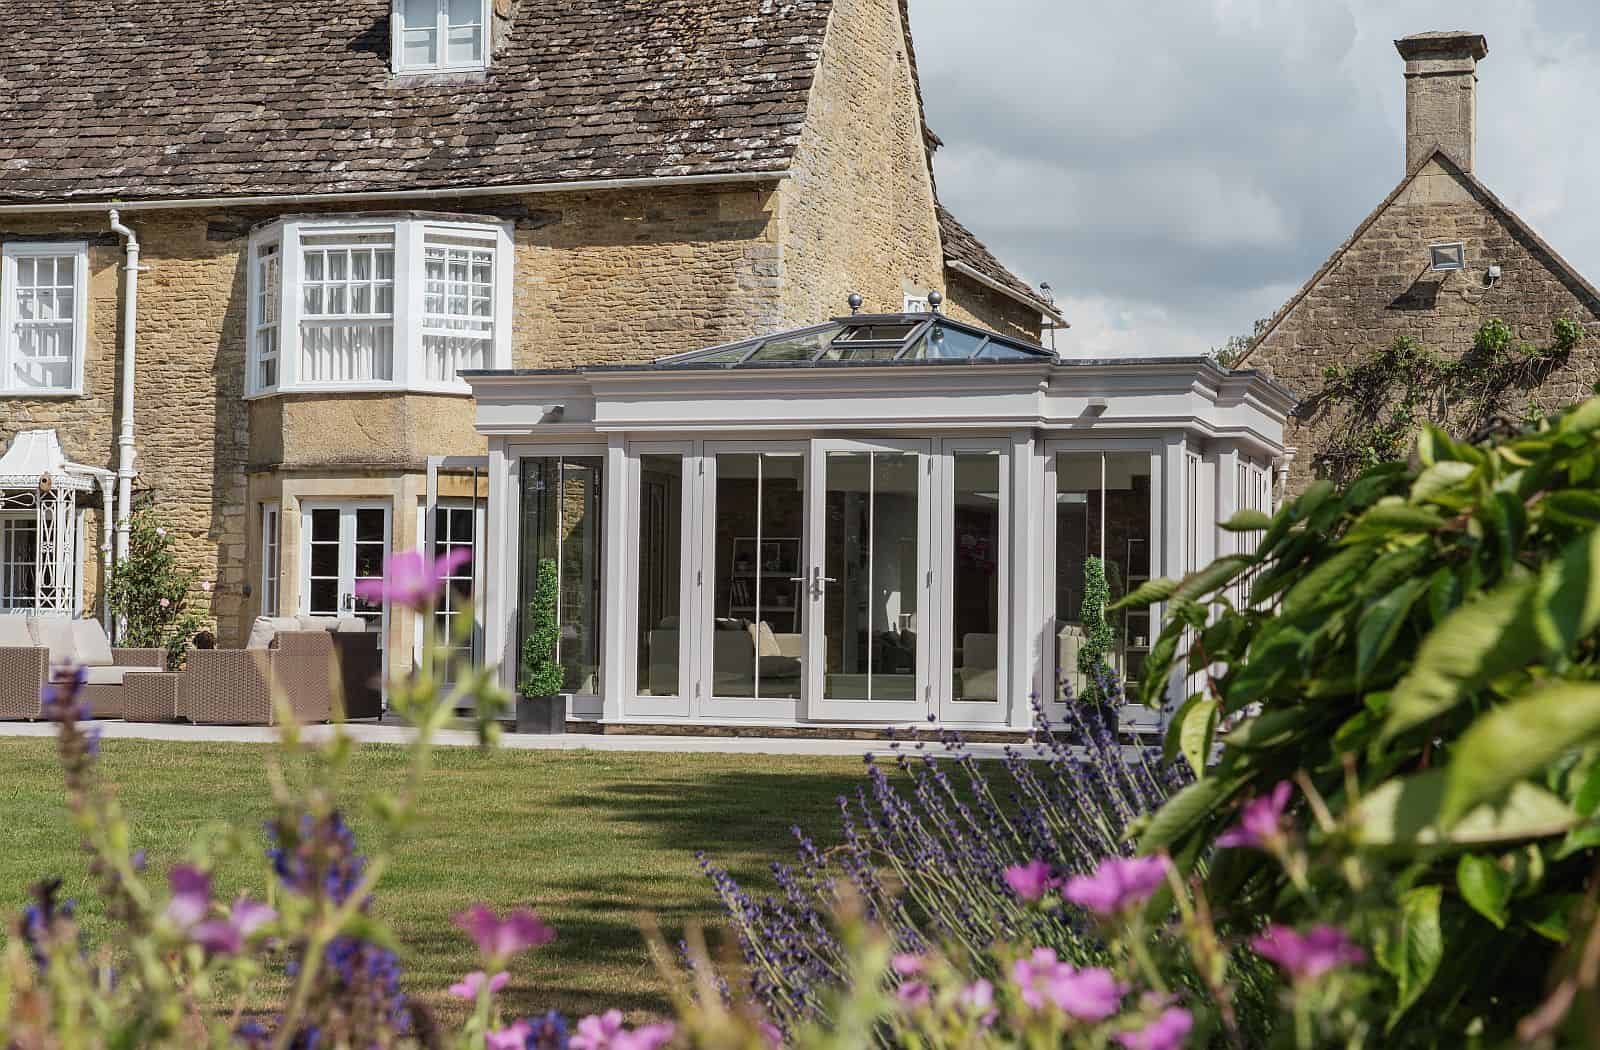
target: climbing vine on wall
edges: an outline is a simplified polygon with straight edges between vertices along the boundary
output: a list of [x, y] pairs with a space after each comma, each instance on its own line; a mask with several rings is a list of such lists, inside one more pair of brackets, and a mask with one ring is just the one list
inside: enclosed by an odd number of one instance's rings
[[[1357, 363], [1325, 369], [1325, 387], [1301, 406], [1303, 418], [1325, 414], [1333, 421], [1328, 440], [1313, 462], [1316, 473], [1340, 483], [1377, 463], [1405, 458], [1417, 429], [1426, 421], [1462, 437], [1477, 439], [1539, 411], [1530, 396], [1552, 373], [1564, 365], [1585, 334], [1581, 325], [1567, 317], [1555, 320], [1548, 347], [1517, 342], [1507, 323], [1494, 317], [1477, 329], [1472, 349], [1456, 360], [1445, 357], [1403, 334], [1387, 347]], [[1518, 392], [1529, 396], [1520, 412], [1513, 404]]]

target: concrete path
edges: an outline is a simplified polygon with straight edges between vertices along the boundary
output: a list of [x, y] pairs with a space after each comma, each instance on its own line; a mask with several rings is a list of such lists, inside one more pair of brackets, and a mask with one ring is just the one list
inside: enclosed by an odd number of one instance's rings
[[[554, 737], [504, 733], [499, 746], [513, 750], [541, 750], [658, 753], [691, 753], [853, 757], [890, 754], [887, 741], [779, 738], [571, 734]], [[205, 726], [97, 721], [104, 739], [134, 739], [183, 743], [219, 743], [272, 744], [277, 740], [277, 731], [268, 727]], [[412, 730], [396, 725], [353, 724], [346, 730], [357, 743], [403, 745], [411, 738]], [[53, 737], [55, 728], [51, 723], [0, 723], [0, 737]], [[446, 730], [437, 739], [439, 746], [460, 747], [476, 746], [476, 736], [469, 731]], [[979, 759], [1001, 759], [1006, 745], [994, 743], [972, 743], [967, 750]], [[910, 743], [902, 745], [907, 752], [948, 756], [948, 750], [931, 741], [918, 753]], [[328, 726], [313, 726], [304, 730], [306, 739], [323, 739], [333, 730]], [[1017, 744], [1018, 751], [1032, 758], [1032, 747]]]

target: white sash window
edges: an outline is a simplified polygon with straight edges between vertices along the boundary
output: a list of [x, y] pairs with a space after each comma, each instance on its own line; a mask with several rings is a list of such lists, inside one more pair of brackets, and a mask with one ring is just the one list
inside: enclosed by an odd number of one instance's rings
[[29, 395], [72, 395], [81, 393], [86, 333], [87, 244], [18, 242], [0, 247], [0, 394]]
[[489, 21], [487, 0], [394, 0], [391, 19], [393, 69], [398, 74], [484, 70], [488, 64], [487, 40]]
[[509, 366], [509, 305], [513, 255], [509, 224], [418, 219], [377, 222], [346, 219], [285, 220], [256, 233], [251, 245], [250, 352], [247, 396], [318, 390], [409, 390], [468, 393], [460, 371]]

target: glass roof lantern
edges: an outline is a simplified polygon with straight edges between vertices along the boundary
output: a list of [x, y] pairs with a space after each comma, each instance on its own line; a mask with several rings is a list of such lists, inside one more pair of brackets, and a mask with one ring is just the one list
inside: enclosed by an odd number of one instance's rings
[[1050, 363], [1058, 360], [1053, 352], [1021, 338], [1003, 335], [933, 312], [870, 315], [854, 314], [809, 327], [665, 357], [655, 361], [658, 367], [712, 367], [733, 368], [763, 366], [799, 367], [832, 364], [1024, 363]]

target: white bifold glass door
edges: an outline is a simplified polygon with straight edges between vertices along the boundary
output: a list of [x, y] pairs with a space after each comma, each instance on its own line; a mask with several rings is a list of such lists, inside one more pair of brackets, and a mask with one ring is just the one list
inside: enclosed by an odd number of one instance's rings
[[300, 613], [324, 617], [355, 616], [365, 621], [368, 630], [378, 635], [380, 648], [385, 648], [387, 621], [384, 606], [359, 598], [355, 592], [358, 581], [381, 578], [390, 546], [390, 507], [381, 503], [331, 503], [304, 501], [302, 505]]
[[813, 628], [808, 634], [810, 687], [807, 714], [814, 720], [921, 721], [930, 713], [929, 631], [936, 618], [931, 597], [932, 547], [929, 527], [934, 462], [928, 442], [875, 442], [820, 440], [813, 443], [812, 538], [804, 584]]

